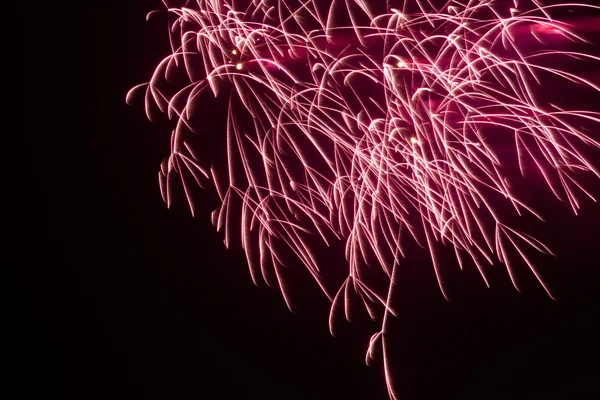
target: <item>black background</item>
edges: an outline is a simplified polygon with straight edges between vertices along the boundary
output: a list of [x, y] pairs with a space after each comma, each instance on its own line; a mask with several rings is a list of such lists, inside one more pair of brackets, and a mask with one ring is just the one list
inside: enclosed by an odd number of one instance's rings
[[[22, 197], [26, 206], [21, 257], [31, 283], [34, 326], [27, 338], [35, 355], [26, 368], [34, 372], [32, 383], [67, 398], [212, 399], [262, 398], [271, 399], [387, 399], [381, 368], [363, 365], [368, 338], [348, 327], [337, 339], [329, 336], [325, 309], [292, 315], [276, 291], [253, 286], [240, 253], [226, 250], [208, 220], [209, 205], [203, 204], [194, 220], [182, 205], [167, 210], [160, 196], [156, 175], [169, 143], [169, 122], [148, 123], [140, 106], [125, 105], [125, 95], [131, 87], [144, 81], [168, 50], [165, 19], [143, 20], [147, 12], [163, 7], [159, 1], [116, 1], [49, 4], [21, 14], [25, 25], [25, 75], [24, 122], [28, 163], [21, 163], [30, 195]], [[598, 393], [598, 272], [599, 206], [587, 200], [578, 219], [558, 210], [547, 231], [556, 233], [558, 259], [551, 263], [562, 300], [553, 303], [535, 288], [519, 296], [505, 283], [448, 305], [433, 288], [431, 274], [417, 272], [419, 265], [407, 266], [405, 316], [392, 330], [400, 344], [394, 351], [394, 371], [403, 399], [530, 398], [594, 398]], [[594, 194], [600, 197], [600, 185], [594, 184]]]

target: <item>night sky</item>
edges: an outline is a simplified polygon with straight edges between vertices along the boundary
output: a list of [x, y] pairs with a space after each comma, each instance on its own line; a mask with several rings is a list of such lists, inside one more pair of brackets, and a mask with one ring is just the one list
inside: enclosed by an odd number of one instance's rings
[[[132, 86], [144, 82], [169, 50], [164, 17], [145, 21], [146, 12], [163, 8], [160, 0], [113, 0], [101, 2], [74, 2], [74, 6], [50, 4], [35, 10], [37, 20], [25, 40], [25, 70], [27, 163], [22, 163], [28, 190], [22, 259], [36, 293], [33, 316], [38, 322], [29, 339], [35, 351], [34, 376], [48, 394], [80, 399], [387, 399], [381, 367], [363, 363], [369, 337], [360, 326], [343, 326], [337, 339], [330, 336], [327, 325], [328, 310], [314, 286], [306, 285], [304, 296], [311, 299], [296, 315], [288, 311], [278, 290], [254, 287], [240, 249], [227, 250], [210, 223], [211, 202], [200, 199], [197, 216], [193, 219], [183, 203], [176, 203], [169, 211], [161, 199], [157, 179], [159, 164], [168, 151], [170, 126], [166, 118], [153, 124], [146, 119], [142, 104], [127, 106], [124, 96]], [[579, 218], [548, 194], [542, 208], [551, 215], [540, 233], [559, 257], [545, 260], [544, 267], [561, 300], [554, 303], [524, 274], [524, 293], [517, 294], [500, 266], [493, 275], [492, 289], [486, 289], [473, 271], [454, 275], [456, 299], [449, 305], [440, 294], [430, 267], [422, 260], [404, 265], [398, 300], [405, 315], [391, 330], [397, 337], [393, 361], [402, 399], [591, 399], [598, 395], [599, 326], [600, 205], [584, 198]], [[589, 190], [600, 198], [600, 181], [590, 180]]]

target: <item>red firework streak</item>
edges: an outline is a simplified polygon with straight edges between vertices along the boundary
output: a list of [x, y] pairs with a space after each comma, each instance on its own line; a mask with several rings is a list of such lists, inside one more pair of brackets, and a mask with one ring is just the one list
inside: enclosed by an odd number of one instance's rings
[[[164, 201], [171, 206], [175, 179], [180, 181], [193, 214], [194, 208], [192, 185], [215, 189], [222, 205], [212, 213], [216, 229], [224, 231], [226, 247], [237, 241], [244, 248], [253, 281], [279, 287], [290, 310], [294, 308], [282, 267], [292, 258], [299, 260], [332, 303], [330, 325], [340, 309], [349, 317], [350, 297], [359, 298], [373, 319], [381, 322], [381, 330], [372, 337], [367, 357], [379, 346], [383, 346], [384, 368], [390, 397], [396, 398], [386, 356], [386, 320], [397, 315], [390, 302], [396, 268], [404, 257], [405, 236], [428, 251], [442, 294], [449, 297], [441, 272], [440, 251], [450, 249], [460, 269], [467, 263], [476, 267], [487, 286], [491, 285], [485, 271], [494, 263], [503, 263], [516, 290], [520, 288], [514, 272], [517, 265], [527, 266], [551, 298], [553, 292], [527, 254], [529, 250], [552, 254], [542, 242], [507, 223], [508, 211], [543, 218], [518, 194], [513, 181], [528, 174], [537, 175], [553, 194], [577, 213], [581, 197], [593, 197], [581, 182], [581, 176], [600, 175], [586, 154], [600, 146], [597, 135], [600, 119], [598, 110], [560, 103], [560, 96], [547, 96], [543, 90], [546, 85], [567, 88], [590, 98], [600, 98], [600, 61], [587, 37], [599, 20], [588, 17], [600, 8], [582, 4], [541, 5], [534, 0], [505, 3], [483, 1], [449, 2], [440, 6], [417, 1], [396, 7], [359, 0], [325, 2], [305, 1], [249, 1], [244, 7], [230, 0], [199, 0], [184, 7], [167, 9], [173, 17], [171, 31], [172, 53], [158, 65], [150, 81], [131, 90], [127, 102], [144, 89], [148, 117], [158, 108], [175, 122], [169, 155], [160, 168], [159, 179]], [[206, 158], [197, 139], [211, 135], [196, 118], [199, 100], [208, 96], [226, 98], [229, 106], [222, 152]], [[346, 265], [323, 264], [318, 249], [342, 243]], [[327, 279], [342, 272], [343, 279]], [[584, 13], [588, 19], [574, 18]]]

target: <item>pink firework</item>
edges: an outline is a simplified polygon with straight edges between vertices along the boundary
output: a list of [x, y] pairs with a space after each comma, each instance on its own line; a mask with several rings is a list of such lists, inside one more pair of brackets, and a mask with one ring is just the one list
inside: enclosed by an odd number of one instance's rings
[[[488, 287], [487, 269], [494, 263], [503, 263], [516, 290], [515, 267], [527, 266], [551, 298], [553, 293], [527, 254], [532, 251], [552, 254], [543, 243], [509, 223], [507, 210], [542, 218], [515, 189], [519, 178], [536, 175], [554, 195], [577, 213], [582, 195], [594, 199], [581, 182], [582, 175], [600, 175], [586, 154], [600, 147], [600, 140], [592, 134], [600, 129], [600, 111], [563, 102], [550, 87], [561, 88], [591, 99], [600, 95], [600, 61], [585, 34], [593, 20], [573, 25], [566, 16], [599, 13], [600, 7], [578, 4], [541, 5], [537, 0], [506, 2], [479, 1], [407, 2], [403, 5], [363, 0], [305, 1], [267, 1], [199, 0], [167, 11], [175, 17], [171, 27], [172, 53], [158, 65], [150, 81], [131, 90], [128, 101], [145, 88], [147, 116], [157, 109], [175, 121], [169, 157], [162, 163], [159, 178], [163, 199], [170, 206], [175, 180], [179, 180], [193, 214], [195, 186], [215, 188], [221, 203], [212, 218], [218, 230], [224, 231], [226, 247], [236, 242], [244, 248], [253, 281], [279, 287], [290, 310], [294, 305], [283, 267], [294, 259], [302, 263], [332, 303], [330, 325], [341, 307], [348, 318], [350, 297], [360, 299], [373, 319], [381, 323], [381, 330], [371, 338], [370, 354], [377, 343], [385, 345], [386, 318], [396, 314], [390, 303], [395, 268], [402, 261], [407, 240], [427, 250], [443, 296], [449, 296], [442, 274], [441, 252], [450, 250], [458, 266], [474, 265]], [[200, 102], [212, 96], [229, 102], [221, 151], [207, 155], [203, 144], [219, 133], [206, 130], [200, 115]], [[342, 245], [347, 264], [333, 265], [323, 262], [322, 249]], [[384, 350], [384, 365], [391, 398], [394, 394]]]

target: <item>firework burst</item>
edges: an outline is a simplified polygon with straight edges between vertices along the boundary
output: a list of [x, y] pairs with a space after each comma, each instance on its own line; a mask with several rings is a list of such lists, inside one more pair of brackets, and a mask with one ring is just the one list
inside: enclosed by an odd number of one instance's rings
[[[294, 305], [282, 270], [292, 257], [300, 261], [332, 303], [331, 318], [342, 308], [348, 318], [350, 297], [357, 295], [373, 319], [381, 322], [382, 330], [372, 337], [369, 353], [385, 339], [385, 320], [395, 313], [389, 301], [396, 266], [403, 261], [407, 237], [428, 251], [442, 293], [448, 298], [439, 253], [450, 248], [458, 266], [475, 265], [486, 285], [490, 285], [486, 271], [491, 264], [502, 263], [517, 291], [516, 264], [526, 265], [551, 297], [553, 292], [527, 254], [531, 251], [552, 254], [542, 242], [509, 224], [506, 204], [519, 215], [524, 213], [543, 219], [515, 189], [515, 180], [535, 173], [554, 195], [577, 213], [582, 195], [594, 199], [581, 182], [582, 174], [600, 176], [585, 150], [600, 148], [600, 141], [591, 132], [600, 126], [600, 111], [562, 102], [559, 96], [547, 94], [549, 85], [586, 96], [599, 96], [600, 58], [588, 49], [591, 44], [584, 34], [563, 17], [574, 12], [598, 12], [600, 8], [581, 4], [540, 5], [537, 1], [450, 1], [442, 5], [416, 1], [394, 7], [391, 3], [375, 7], [367, 1], [263, 1], [199, 0], [180, 8], [170, 8], [172, 53], [159, 64], [149, 82], [132, 89], [127, 102], [144, 89], [148, 116], [158, 109], [175, 121], [169, 157], [161, 165], [159, 180], [163, 199], [171, 205], [175, 180], [180, 181], [193, 214], [193, 185], [216, 189], [221, 205], [213, 214], [214, 225], [224, 232], [226, 246], [238, 242], [244, 249], [253, 281], [279, 287], [290, 310]], [[200, 102], [208, 96], [228, 100], [228, 109], [222, 151], [207, 157], [199, 143], [212, 135], [198, 121]], [[321, 249], [342, 244], [347, 265], [324, 264]], [[394, 397], [387, 363], [385, 367], [390, 395]], [[345, 279], [329, 279], [342, 273]]]

